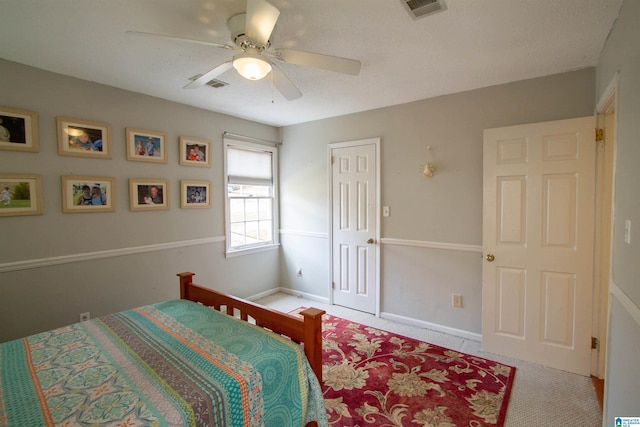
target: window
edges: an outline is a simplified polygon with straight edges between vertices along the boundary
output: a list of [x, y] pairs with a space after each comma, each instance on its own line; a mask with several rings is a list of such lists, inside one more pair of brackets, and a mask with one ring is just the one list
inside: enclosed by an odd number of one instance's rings
[[226, 189], [226, 243], [227, 255], [243, 253], [270, 248], [278, 245], [277, 232], [277, 188], [276, 184], [277, 170], [277, 147], [265, 145], [224, 137], [224, 146]]

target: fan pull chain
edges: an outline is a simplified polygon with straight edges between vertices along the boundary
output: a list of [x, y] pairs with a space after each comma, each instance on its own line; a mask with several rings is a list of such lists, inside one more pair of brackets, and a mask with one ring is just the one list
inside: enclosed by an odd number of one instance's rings
[[274, 83], [273, 76], [273, 72], [272, 70], [270, 74], [271, 86], [271, 101], [273, 105], [275, 103], [274, 96]]

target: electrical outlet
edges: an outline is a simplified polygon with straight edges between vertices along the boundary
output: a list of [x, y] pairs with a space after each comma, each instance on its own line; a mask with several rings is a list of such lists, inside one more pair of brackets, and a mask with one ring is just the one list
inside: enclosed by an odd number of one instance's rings
[[462, 307], [462, 295], [460, 294], [452, 294], [452, 303], [453, 307], [460, 308]]
[[80, 322], [86, 321], [90, 320], [90, 312], [85, 312], [80, 314], [79, 313], [79, 318]]
[[302, 267], [298, 267], [296, 270], [296, 276], [301, 277], [303, 273]]

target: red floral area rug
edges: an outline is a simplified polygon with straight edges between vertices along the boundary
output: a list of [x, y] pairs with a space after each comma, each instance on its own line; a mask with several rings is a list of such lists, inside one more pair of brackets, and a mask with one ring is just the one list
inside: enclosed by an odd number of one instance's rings
[[326, 314], [323, 317], [323, 382], [322, 386], [330, 426], [433, 426], [444, 427], [465, 426], [474, 427], [503, 425], [516, 368], [492, 361], [462, 353]]

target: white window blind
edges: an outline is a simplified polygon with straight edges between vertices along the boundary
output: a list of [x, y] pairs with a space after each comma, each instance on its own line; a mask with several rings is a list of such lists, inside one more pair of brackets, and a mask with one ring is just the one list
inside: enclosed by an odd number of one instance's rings
[[267, 185], [272, 183], [272, 152], [256, 151], [245, 148], [241, 148], [229, 146], [227, 148], [227, 170], [228, 182], [231, 184], [246, 184]]

